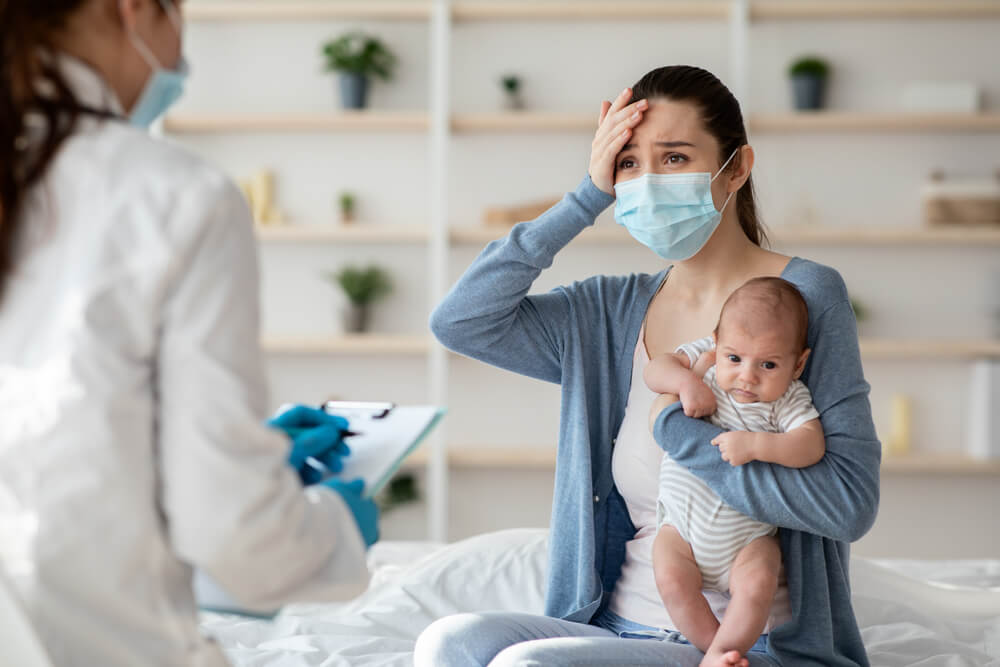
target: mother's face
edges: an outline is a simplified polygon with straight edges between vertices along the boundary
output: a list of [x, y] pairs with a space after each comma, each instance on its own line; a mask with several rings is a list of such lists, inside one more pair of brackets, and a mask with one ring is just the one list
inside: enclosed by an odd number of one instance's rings
[[[662, 174], [693, 172], [707, 172], [715, 175], [725, 158], [720, 161], [718, 141], [704, 129], [700, 113], [691, 103], [673, 101], [662, 98], [651, 99], [642, 120], [634, 129], [631, 138], [616, 158], [615, 184], [637, 178], [647, 173]], [[726, 178], [713, 181], [712, 192], [718, 208], [727, 196]]]

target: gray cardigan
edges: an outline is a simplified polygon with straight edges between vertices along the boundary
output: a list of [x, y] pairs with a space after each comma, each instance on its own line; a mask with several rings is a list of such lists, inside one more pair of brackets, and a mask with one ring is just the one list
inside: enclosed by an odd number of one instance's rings
[[[606, 602], [620, 574], [625, 544], [636, 532], [612, 479], [611, 462], [614, 439], [622, 421], [630, 385], [633, 353], [646, 310], [666, 271], [655, 275], [599, 276], [529, 297], [531, 284], [557, 253], [614, 201], [595, 187], [589, 178], [538, 219], [515, 226], [506, 238], [489, 243], [431, 316], [431, 329], [445, 347], [501, 368], [562, 385], [562, 400], [550, 542], [546, 615], [587, 623]], [[782, 275], [800, 289], [809, 307], [808, 345], [813, 350], [801, 378], [810, 389], [826, 435], [826, 455], [819, 463], [801, 470], [756, 461], [732, 468], [708, 442], [721, 431], [707, 422], [686, 417], [676, 404], [668, 408], [656, 419], [654, 435], [665, 451], [703, 480], [729, 504], [752, 518], [778, 526], [794, 619], [770, 632], [769, 653], [785, 665], [868, 665], [867, 658], [851, 605], [848, 574], [849, 542], [859, 539], [872, 525], [878, 509], [880, 448], [875, 432], [860, 360], [855, 320], [842, 279], [834, 269], [794, 257]]]

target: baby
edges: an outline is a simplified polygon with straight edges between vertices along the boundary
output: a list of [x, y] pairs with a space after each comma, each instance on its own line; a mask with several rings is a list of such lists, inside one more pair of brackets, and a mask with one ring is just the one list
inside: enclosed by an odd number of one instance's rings
[[[810, 352], [806, 347], [808, 312], [805, 301], [794, 285], [780, 278], [765, 277], [748, 281], [727, 298], [712, 336], [681, 346], [677, 352], [650, 360], [643, 376], [649, 388], [661, 394], [651, 410], [650, 425], [664, 408], [679, 399], [687, 416], [708, 418], [710, 422], [726, 430], [712, 441], [725, 461], [736, 467], [755, 460], [799, 468], [817, 463], [825, 454], [825, 441], [819, 417], [807, 388], [799, 379]], [[705, 654], [702, 665], [748, 665], [744, 656], [765, 628], [777, 586], [781, 560], [776, 527], [760, 523], [729, 507], [703, 482], [664, 453], [661, 465], [657, 511], [659, 530], [653, 546], [653, 566], [658, 591], [677, 630]], [[702, 593], [703, 588], [732, 594], [720, 626]]]

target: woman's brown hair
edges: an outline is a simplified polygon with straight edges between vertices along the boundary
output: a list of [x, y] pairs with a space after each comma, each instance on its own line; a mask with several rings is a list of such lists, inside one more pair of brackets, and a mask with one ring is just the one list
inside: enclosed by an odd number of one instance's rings
[[79, 112], [76, 99], [57, 67], [50, 35], [84, 4], [87, 0], [0, 0], [0, 297], [12, 270], [22, 207], [27, 191], [41, 179], [63, 142], [74, 130]]
[[[58, 50], [52, 35], [66, 26], [69, 18], [91, 0], [0, 0], [0, 300], [14, 266], [14, 256], [25, 197], [30, 188], [41, 180], [63, 143], [74, 131], [80, 114], [98, 111], [82, 108], [59, 68], [56, 56]], [[160, 5], [171, 0], [158, 0]]]
[[[633, 95], [630, 103], [643, 99], [665, 98], [673, 101], [693, 103], [699, 110], [706, 130], [716, 138], [720, 149], [719, 160], [720, 164], [739, 148], [749, 143], [740, 106], [735, 97], [718, 78], [706, 70], [692, 66], [665, 66], [651, 71], [642, 77], [633, 87]], [[755, 244], [759, 246], [769, 243], [757, 210], [754, 186], [751, 175], [737, 193], [736, 198], [737, 215], [742, 229], [748, 238]], [[727, 169], [735, 168], [740, 164], [741, 154], [737, 154]]]

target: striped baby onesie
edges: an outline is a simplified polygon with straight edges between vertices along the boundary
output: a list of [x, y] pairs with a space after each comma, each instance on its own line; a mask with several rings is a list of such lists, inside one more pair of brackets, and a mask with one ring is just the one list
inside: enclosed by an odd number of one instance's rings
[[[755, 538], [777, 533], [776, 527], [753, 520], [725, 504], [704, 482], [664, 454], [661, 463], [657, 509], [658, 525], [672, 525], [691, 547], [702, 574], [704, 589], [728, 592], [730, 567], [738, 552]], [[799, 380], [793, 381], [786, 392], [777, 401], [740, 404], [730, 399], [718, 384], [714, 365], [706, 373], [703, 379], [715, 395], [718, 410], [707, 419], [713, 424], [727, 430], [748, 430], [756, 432], [786, 432], [820, 416], [812, 403], [808, 388]], [[713, 337], [709, 336], [681, 346], [676, 351], [686, 353], [693, 365], [701, 353], [714, 347]]]

